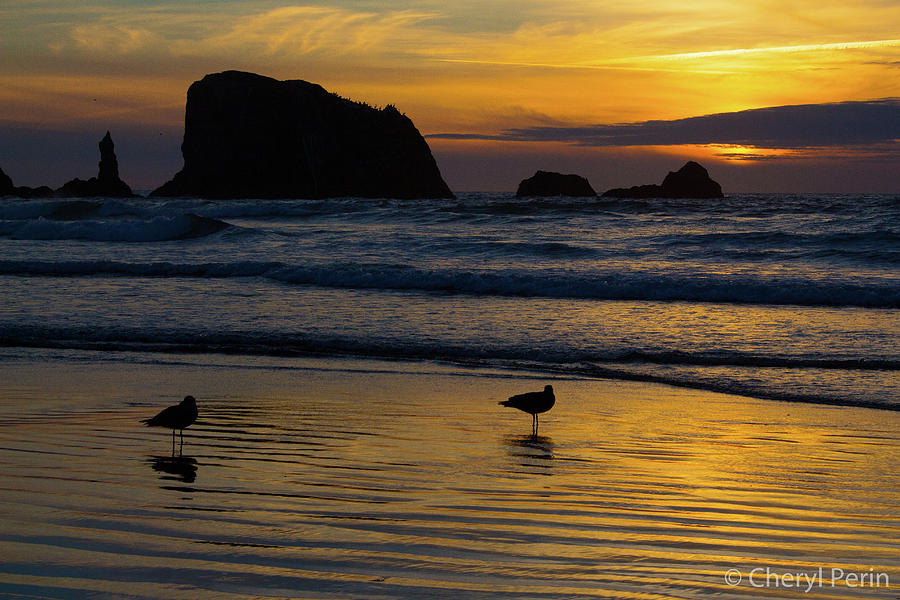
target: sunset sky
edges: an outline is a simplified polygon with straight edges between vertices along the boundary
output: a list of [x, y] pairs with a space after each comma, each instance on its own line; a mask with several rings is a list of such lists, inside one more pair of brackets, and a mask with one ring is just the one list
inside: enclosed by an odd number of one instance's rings
[[211, 72], [237, 68], [283, 79], [306, 79], [348, 98], [380, 106], [391, 103], [407, 114], [427, 138], [446, 180], [455, 191], [514, 190], [519, 181], [539, 169], [581, 173], [598, 189], [658, 182], [689, 159], [701, 161], [727, 192], [900, 192], [900, 2], [893, 0], [712, 0], [584, 1], [540, 0], [439, 2], [432, 0], [298, 2], [234, 1], [152, 2], [128, 0], [97, 2], [6, 0], [0, 8], [0, 165], [18, 185], [60, 185], [72, 177], [96, 175], [97, 142], [108, 128], [113, 133], [123, 178], [136, 189], [156, 188], [180, 168], [185, 94], [190, 83]]

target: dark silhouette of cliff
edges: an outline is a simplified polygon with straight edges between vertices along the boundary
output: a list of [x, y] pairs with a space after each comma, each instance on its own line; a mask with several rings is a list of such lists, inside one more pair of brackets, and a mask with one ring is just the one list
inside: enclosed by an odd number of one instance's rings
[[14, 190], [15, 188], [11, 179], [0, 167], [0, 195], [5, 196], [14, 195]]
[[554, 172], [548, 172], [539, 170], [531, 177], [521, 181], [516, 192], [516, 197], [536, 197], [559, 196], [584, 197], [595, 197], [596, 193], [586, 178], [573, 174], [562, 174]]
[[606, 191], [601, 195], [605, 197], [630, 198], [724, 198], [720, 184], [711, 179], [706, 169], [694, 161], [689, 161], [680, 169], [676, 172], [669, 172], [663, 181], [662, 185], [644, 185], [627, 188], [617, 188]]
[[188, 89], [183, 144], [184, 167], [174, 178], [153, 192], [152, 196], [193, 196], [207, 198], [315, 198], [348, 196], [405, 198], [454, 197], [442, 178], [428, 145], [410, 120], [391, 105], [381, 110], [328, 93], [322, 86], [300, 80], [281, 81], [250, 73], [229, 71], [207, 75]]
[[56, 196], [63, 197], [134, 197], [130, 187], [119, 178], [118, 165], [114, 150], [114, 145], [109, 130], [105, 135], [99, 143], [100, 157], [99, 168], [97, 177], [93, 177], [86, 181], [78, 178], [73, 179], [54, 192]]
[[15, 196], [25, 198], [48, 197], [53, 195], [53, 190], [46, 186], [42, 186], [35, 188], [24, 186], [14, 186], [11, 178], [0, 168], [0, 196]]

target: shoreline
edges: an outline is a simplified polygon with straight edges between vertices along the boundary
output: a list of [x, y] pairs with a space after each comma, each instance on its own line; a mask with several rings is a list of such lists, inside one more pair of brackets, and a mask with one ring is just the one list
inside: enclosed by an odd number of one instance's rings
[[[36, 346], [0, 346], [0, 368], [6, 359], [21, 360], [15, 356], [17, 350], [38, 353], [60, 353], [75, 361], [120, 362], [133, 362], [160, 365], [188, 364], [203, 367], [211, 362], [216, 365], [250, 368], [246, 364], [257, 364], [256, 368], [291, 369], [300, 371], [312, 368], [304, 365], [322, 362], [333, 362], [351, 364], [409, 365], [413, 372], [421, 372], [414, 365], [433, 364], [439, 369], [436, 373], [446, 374], [459, 369], [461, 376], [476, 376], [480, 373], [497, 373], [497, 377], [529, 379], [607, 381], [645, 383], [701, 392], [721, 394], [762, 401], [853, 408], [863, 408], [900, 413], [900, 405], [861, 400], [843, 400], [838, 398], [820, 397], [813, 398], [786, 393], [776, 394], [756, 391], [737, 384], [731, 386], [701, 383], [619, 370], [604, 366], [574, 367], [570, 370], [555, 368], [551, 365], [523, 364], [481, 366], [442, 358], [382, 357], [356, 355], [342, 352], [274, 355], [265, 353], [256, 354], [224, 351], [168, 352], [164, 350], [101, 350], [86, 348]], [[404, 369], [361, 369], [360, 372], [405, 373]], [[170, 361], [155, 358], [164, 356], [179, 357]], [[185, 359], [194, 358], [206, 357], [206, 361]], [[68, 360], [65, 356], [60, 356], [59, 360]], [[336, 366], [330, 370], [342, 370]]]

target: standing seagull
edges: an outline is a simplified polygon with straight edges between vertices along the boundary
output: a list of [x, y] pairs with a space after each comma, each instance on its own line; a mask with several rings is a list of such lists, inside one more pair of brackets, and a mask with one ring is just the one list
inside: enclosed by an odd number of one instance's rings
[[148, 426], [153, 426], [171, 428], [172, 434], [173, 454], [174, 452], [175, 429], [180, 430], [181, 440], [183, 446], [183, 430], [195, 422], [198, 415], [198, 411], [195, 398], [189, 395], [178, 405], [174, 405], [164, 409], [155, 416], [149, 419], [141, 420]]
[[555, 397], [551, 385], [546, 385], [542, 392], [532, 392], [511, 396], [508, 400], [499, 402], [499, 404], [510, 407], [516, 408], [533, 415], [533, 435], [537, 435], [538, 425], [538, 414], [549, 411], [555, 405]]

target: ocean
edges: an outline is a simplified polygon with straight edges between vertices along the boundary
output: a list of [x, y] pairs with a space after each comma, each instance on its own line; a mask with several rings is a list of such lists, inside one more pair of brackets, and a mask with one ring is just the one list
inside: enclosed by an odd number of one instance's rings
[[467, 193], [454, 200], [147, 200], [1, 200], [0, 210], [0, 359], [13, 360], [23, 351], [87, 350], [110, 353], [213, 354], [264, 357], [346, 357], [383, 360], [436, 361], [447, 364], [663, 383], [769, 399], [898, 409], [900, 400], [900, 197], [869, 195], [731, 195], [722, 200], [638, 200], [555, 198], [519, 199], [509, 194]]

